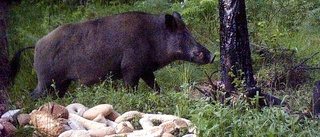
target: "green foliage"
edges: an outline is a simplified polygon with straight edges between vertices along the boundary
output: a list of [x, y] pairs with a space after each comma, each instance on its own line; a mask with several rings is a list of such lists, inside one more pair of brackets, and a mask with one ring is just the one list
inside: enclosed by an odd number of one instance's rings
[[198, 131], [200, 136], [266, 136], [316, 136], [320, 135], [316, 131], [320, 129], [316, 126], [319, 122], [306, 119], [301, 119], [297, 116], [293, 116], [286, 112], [284, 108], [273, 107], [269, 108], [265, 108], [260, 111], [257, 109], [253, 109], [247, 102], [240, 99], [240, 103], [233, 105], [226, 105], [218, 103], [214, 104], [208, 104], [204, 102], [199, 106], [191, 112], [193, 120], [197, 126]]
[[190, 26], [189, 28], [194, 31], [194, 34], [202, 40], [211, 45], [216, 44], [218, 43], [216, 43], [219, 39], [218, 32], [219, 26], [218, 1], [216, 0], [189, 0], [187, 1], [173, 4], [172, 8], [175, 10], [180, 12], [184, 18], [184, 21]]
[[[12, 108], [23, 108], [24, 112], [29, 113], [46, 102], [53, 101], [65, 106], [71, 103], [79, 102], [89, 107], [104, 103], [112, 104], [117, 111], [121, 113], [131, 110], [136, 110], [148, 113], [159, 113], [172, 114], [191, 119], [197, 128], [200, 136], [319, 136], [318, 119], [299, 119], [292, 114], [308, 110], [312, 87], [312, 83], [305, 83], [291, 89], [284, 84], [284, 90], [280, 92], [270, 87], [265, 87], [264, 91], [280, 97], [289, 97], [288, 101], [292, 109], [292, 113], [287, 112], [282, 108], [275, 107], [259, 109], [251, 106], [243, 96], [238, 97], [236, 103], [229, 105], [214, 102], [209, 103], [203, 98], [197, 97], [193, 89], [197, 82], [206, 81], [205, 72], [209, 73], [219, 69], [219, 23], [218, 0], [112, 0], [108, 1], [100, 0], [87, 0], [86, 4], [78, 4], [79, 0], [69, 0], [69, 4], [64, 0], [46, 0], [42, 1], [36, 0], [29, 1], [23, 0], [21, 3], [10, 7], [9, 39], [11, 56], [20, 48], [33, 45], [41, 38], [58, 26], [67, 23], [78, 22], [98, 18], [102, 16], [129, 11], [143, 11], [153, 13], [170, 13], [178, 11], [194, 36], [218, 56], [212, 65], [200, 66], [181, 61], [171, 64], [155, 73], [158, 82], [162, 89], [162, 93], [158, 95], [154, 92], [143, 82], [139, 82], [139, 90], [135, 92], [126, 91], [121, 80], [114, 81], [110, 80], [105, 81], [92, 87], [87, 87], [74, 83], [65, 97], [54, 99], [50, 96], [33, 103], [28, 96], [37, 84], [36, 74], [33, 69], [33, 51], [29, 50], [22, 54], [21, 68], [14, 85], [11, 88], [10, 97], [12, 104]], [[251, 45], [259, 47], [265, 47], [270, 51], [271, 59], [267, 59], [266, 56], [253, 52], [252, 56], [259, 84], [263, 85], [261, 81], [267, 82], [273, 78], [271, 73], [287, 71], [285, 66], [294, 66], [320, 49], [320, 29], [319, 22], [320, 18], [319, 1], [315, 0], [308, 1], [300, 0], [283, 1], [279, 0], [247, 0], [247, 13]], [[306, 65], [313, 66], [319, 66], [320, 55], [308, 60]], [[30, 135], [31, 129], [19, 128], [18, 136]], [[244, 91], [242, 79], [236, 79], [235, 83], [240, 93]], [[308, 71], [313, 79], [320, 79], [318, 71]], [[294, 52], [294, 56], [284, 57], [283, 48]], [[220, 75], [216, 73], [211, 79], [219, 80]], [[290, 62], [286, 59], [290, 58]]]
[[169, 4], [168, 0], [143, 0], [145, 1], [140, 1], [135, 3], [134, 5], [136, 8], [136, 10], [141, 11], [153, 13], [158, 13], [164, 10], [165, 9], [171, 8], [170, 7], [170, 2]]
[[[318, 5], [320, 5], [320, 1], [305, 1], [301, 0], [287, 1], [280, 1], [268, 0], [264, 1], [260, 0], [248, 0], [247, 3], [247, 14], [249, 25], [249, 31], [250, 35], [251, 43], [259, 44], [261, 46], [265, 46], [270, 47], [274, 49], [281, 48], [287, 48], [292, 49], [298, 51], [297, 54], [300, 59], [309, 56], [319, 49], [319, 39], [315, 39], [315, 37], [319, 37], [319, 33], [315, 33], [315, 31], [319, 32], [320, 28], [319, 27], [319, 18], [320, 11]], [[307, 62], [311, 65], [315, 66], [319, 66], [319, 61], [320, 57], [318, 56]]]

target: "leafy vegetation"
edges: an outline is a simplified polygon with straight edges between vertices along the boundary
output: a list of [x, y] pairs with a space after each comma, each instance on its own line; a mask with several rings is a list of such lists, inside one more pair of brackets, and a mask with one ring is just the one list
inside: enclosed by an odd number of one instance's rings
[[[306, 75], [299, 75], [302, 73], [289, 74], [289, 69], [299, 64], [320, 49], [320, 1], [314, 0], [309, 1], [301, 0], [282, 1], [278, 0], [247, 0], [247, 14], [249, 25], [250, 40], [252, 44], [253, 59], [258, 85], [264, 88], [264, 91], [284, 99], [289, 102], [291, 113], [280, 107], [274, 107], [259, 109], [251, 105], [240, 95], [236, 104], [228, 105], [217, 102], [208, 102], [206, 98], [197, 96], [193, 89], [197, 82], [207, 81], [205, 72], [210, 73], [219, 69], [219, 59], [217, 58], [213, 65], [199, 66], [186, 62], [176, 62], [156, 72], [156, 77], [163, 91], [161, 95], [157, 95], [141, 81], [139, 90], [135, 92], [129, 92], [124, 89], [121, 80], [108, 80], [92, 87], [84, 87], [74, 82], [67, 95], [63, 98], [54, 99], [50, 96], [33, 103], [28, 96], [37, 84], [35, 72], [32, 68], [33, 60], [33, 51], [28, 51], [23, 54], [21, 69], [10, 92], [11, 104], [12, 109], [17, 108], [23, 108], [24, 112], [29, 113], [47, 101], [54, 101], [62, 105], [78, 102], [90, 107], [103, 103], [112, 104], [116, 110], [121, 113], [131, 110], [137, 110], [148, 113], [160, 113], [173, 114], [190, 119], [197, 126], [200, 136], [319, 136], [320, 131], [317, 119], [300, 119], [294, 114], [309, 110], [313, 81], [320, 79], [319, 70], [305, 70]], [[99, 0], [87, 0], [85, 5], [79, 4], [77, 0], [71, 0], [67, 3], [61, 0], [57, 1], [46, 0], [42, 1], [36, 0], [31, 1], [24, 0], [13, 5], [10, 12], [9, 37], [11, 56], [19, 48], [35, 44], [39, 39], [61, 24], [88, 20], [107, 15], [130, 11], [141, 11], [153, 13], [170, 13], [174, 11], [179, 11], [195, 37], [219, 57], [219, 27], [218, 0], [189, 0], [185, 1], [175, 0], [111, 0], [107, 1]], [[303, 67], [319, 67], [320, 56], [318, 55], [307, 60]], [[298, 77], [304, 77], [305, 81], [294, 86], [289, 86], [291, 81], [287, 78], [292, 75]], [[31, 137], [30, 130], [21, 128], [17, 134]], [[266, 84], [276, 80], [281, 87]], [[219, 80], [219, 74], [215, 73], [212, 79]], [[283, 75], [283, 79], [276, 79], [276, 74]]]

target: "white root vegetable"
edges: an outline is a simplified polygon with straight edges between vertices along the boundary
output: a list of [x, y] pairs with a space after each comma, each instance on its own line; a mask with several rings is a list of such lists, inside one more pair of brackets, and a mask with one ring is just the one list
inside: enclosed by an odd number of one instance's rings
[[114, 128], [110, 127], [98, 127], [100, 128], [89, 129], [88, 132], [89, 130], [89, 135], [92, 137], [103, 137], [107, 135], [109, 135], [116, 134], [116, 130]]
[[83, 105], [79, 103], [74, 103], [72, 104], [71, 104], [67, 106], [66, 105], [66, 109], [67, 109], [69, 113], [74, 114], [76, 114], [80, 116], [83, 116], [83, 113], [87, 110], [89, 109]]
[[93, 121], [105, 124], [107, 125], [108, 123], [107, 119], [101, 114], [100, 113], [97, 117], [92, 120]]
[[110, 120], [106, 119], [107, 123], [107, 127], [108, 126], [116, 128], [118, 124]]
[[128, 133], [123, 133], [121, 134], [117, 134], [107, 135], [103, 137], [128, 137]]
[[197, 137], [197, 135], [195, 134], [187, 134], [183, 136], [181, 137]]
[[185, 128], [189, 126], [187, 124], [184, 120], [180, 119], [175, 119], [175, 120], [164, 122], [159, 125], [161, 127], [164, 129], [164, 132], [171, 133], [174, 131], [175, 131], [175, 129], [181, 128]]
[[144, 113], [136, 111], [129, 111], [125, 113], [118, 117], [115, 121], [117, 123], [118, 123], [125, 121], [130, 121], [136, 117], [141, 118], [144, 114]]
[[[147, 114], [137, 111], [129, 111], [121, 115], [113, 109], [112, 105], [106, 104], [101, 104], [89, 109], [83, 105], [79, 103], [70, 104], [66, 108], [58, 106], [58, 104], [52, 103], [48, 103], [40, 108], [41, 111], [35, 110], [30, 114], [31, 118], [30, 123], [33, 124], [37, 131], [43, 135], [51, 137], [55, 136], [64, 137], [116, 137], [120, 136], [127, 137], [174, 137], [172, 133], [179, 128], [188, 128], [190, 132], [196, 133], [194, 126], [193, 128], [189, 120], [172, 115], [152, 114]], [[140, 119], [139, 122], [143, 129], [141, 130], [135, 130], [130, 121], [136, 118]], [[68, 112], [68, 115], [63, 114], [59, 114], [59, 110], [63, 111], [64, 110]], [[190, 134], [185, 137], [192, 137], [196, 136], [196, 134]], [[60, 116], [68, 116], [67, 119], [60, 118]], [[157, 123], [161, 124], [153, 125]]]
[[118, 134], [125, 133], [129, 133], [134, 131], [134, 129], [131, 123], [127, 121], [128, 122], [122, 122], [117, 125], [116, 129], [116, 133]]
[[194, 132], [195, 134], [195, 128], [191, 127], [191, 123], [189, 120], [172, 115], [168, 115], [152, 114], [145, 114], [139, 121], [140, 125], [144, 128], [142, 129], [146, 129], [150, 128], [154, 126], [153, 122], [156, 121], [162, 122], [161, 123], [159, 126], [163, 128], [164, 132], [170, 133], [174, 131], [175, 129], [180, 128], [188, 128], [189, 133], [190, 132]]
[[139, 121], [140, 124], [143, 129], [147, 129], [153, 127], [154, 126], [153, 121], [147, 118], [141, 118]]
[[70, 113], [69, 118], [72, 118], [76, 120], [82, 124], [86, 129], [93, 129], [102, 127], [106, 127], [106, 124], [95, 122], [84, 118], [76, 114], [71, 114]]
[[169, 121], [172, 121], [176, 119], [179, 119], [179, 117], [171, 115], [167, 115], [153, 114], [145, 114], [139, 121], [139, 122], [144, 130], [145, 129], [155, 126], [153, 125], [153, 121], [158, 121], [162, 123]]
[[179, 117], [172, 115], [155, 114], [146, 114], [142, 116], [144, 117], [142, 118], [146, 118], [152, 120], [156, 120], [162, 122], [171, 121], [177, 119], [179, 119]]
[[161, 137], [176, 137], [170, 133], [164, 132]]
[[95, 106], [87, 110], [83, 113], [83, 117], [87, 119], [93, 120], [95, 118], [100, 114], [104, 116], [104, 117], [110, 114], [113, 110], [113, 109], [112, 105], [106, 104], [102, 104]]
[[89, 133], [89, 131], [85, 130], [70, 130], [66, 131], [59, 135], [58, 137], [91, 137]]
[[79, 122], [75, 119], [73, 118], [69, 118], [68, 120], [68, 124], [71, 129], [76, 130], [85, 130], [85, 127]]
[[163, 128], [164, 132], [171, 133], [172, 132], [177, 128], [174, 122], [172, 121], [166, 121], [168, 122], [161, 123], [159, 126]]
[[115, 128], [116, 128], [117, 125], [118, 124], [110, 120], [105, 118], [101, 113], [100, 115], [98, 115], [95, 119], [91, 120], [93, 121], [105, 124], [108, 126]]
[[158, 126], [154, 126], [156, 127], [152, 127], [147, 129], [136, 131], [135, 131], [132, 133], [127, 134], [127, 137], [161, 137], [164, 132], [162, 128]]
[[89, 133], [90, 136], [93, 137], [102, 137], [106, 135], [116, 134], [116, 130], [115, 129], [111, 127], [107, 127], [106, 124], [101, 123], [89, 120], [79, 116], [75, 114], [70, 114], [69, 118], [73, 118], [75, 119], [80, 123], [87, 129], [88, 129]]

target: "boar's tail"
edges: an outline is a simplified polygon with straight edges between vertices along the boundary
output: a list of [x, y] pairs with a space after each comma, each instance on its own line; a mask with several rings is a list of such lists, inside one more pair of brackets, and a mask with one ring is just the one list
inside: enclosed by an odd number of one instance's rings
[[10, 72], [11, 70], [9, 77], [10, 75], [10, 81], [13, 83], [16, 76], [20, 68], [20, 58], [22, 51], [24, 51], [26, 49], [35, 48], [35, 46], [28, 46], [30, 47], [26, 47], [22, 48], [15, 52], [14, 56], [10, 62]]

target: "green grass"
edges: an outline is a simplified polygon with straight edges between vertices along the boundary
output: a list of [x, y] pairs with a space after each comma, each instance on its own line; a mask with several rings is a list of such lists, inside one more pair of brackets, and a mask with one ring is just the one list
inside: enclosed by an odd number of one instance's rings
[[[205, 72], [210, 73], [219, 69], [219, 25], [218, 4], [216, 0], [190, 0], [185, 3], [170, 3], [165, 0], [142, 0], [129, 5], [123, 4], [105, 5], [92, 2], [84, 6], [72, 6], [61, 3], [53, 5], [23, 1], [21, 5], [12, 5], [10, 12], [9, 39], [11, 56], [19, 48], [32, 45], [42, 37], [61, 24], [88, 20], [111, 14], [129, 11], [143, 11], [153, 13], [170, 13], [175, 10], [180, 13], [195, 37], [211, 51], [217, 55], [215, 62], [209, 65], [201, 66], [186, 62], [180, 61], [171, 64], [155, 73], [158, 82], [162, 89], [162, 95], [158, 95], [141, 81], [138, 90], [134, 92], [126, 91], [121, 80], [108, 80], [91, 87], [86, 87], [73, 82], [65, 98], [54, 99], [50, 96], [37, 102], [32, 102], [29, 97], [37, 83], [36, 74], [32, 68], [33, 64], [33, 50], [26, 51], [22, 56], [20, 73], [18, 74], [14, 85], [10, 87], [11, 109], [22, 108], [24, 113], [28, 113], [49, 101], [53, 101], [65, 106], [71, 103], [79, 102], [89, 107], [105, 103], [113, 105], [120, 114], [130, 110], [136, 110], [148, 113], [157, 113], [174, 114], [191, 120], [197, 128], [200, 136], [320, 136], [318, 119], [300, 119], [294, 114], [308, 110], [313, 88], [313, 81], [320, 79], [319, 70], [308, 71], [310, 76], [309, 81], [301, 84], [298, 88], [290, 87], [285, 84], [285, 88], [278, 90], [272, 87], [265, 87], [264, 91], [284, 99], [291, 105], [291, 111], [287, 112], [284, 108], [274, 107], [258, 109], [249, 105], [241, 95], [236, 104], [228, 105], [217, 102], [209, 103], [205, 98], [197, 97], [193, 91], [193, 86], [198, 82], [206, 81]], [[305, 3], [301, 0], [292, 3], [288, 2], [279, 3], [271, 0], [247, 0], [247, 12], [249, 25], [250, 41], [256, 45], [270, 48], [271, 52], [279, 49], [286, 48], [296, 51], [291, 59], [294, 63], [288, 64], [281, 57], [277, 65], [273, 62], [265, 62], [260, 55], [253, 53], [253, 59], [258, 81], [267, 81], [275, 71], [286, 72], [283, 66], [298, 64], [320, 49], [320, 28], [317, 24], [319, 20], [319, 11], [312, 11], [320, 4], [317, 0]], [[319, 66], [320, 55], [308, 60], [306, 65], [315, 67]], [[31, 136], [32, 130], [20, 127], [16, 136]], [[216, 73], [213, 77], [214, 81], [220, 79], [220, 74]], [[281, 51], [276, 53], [282, 55]], [[258, 82], [259, 86], [264, 84]], [[287, 5], [286, 8], [280, 5]]]

